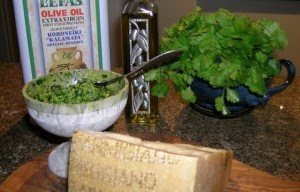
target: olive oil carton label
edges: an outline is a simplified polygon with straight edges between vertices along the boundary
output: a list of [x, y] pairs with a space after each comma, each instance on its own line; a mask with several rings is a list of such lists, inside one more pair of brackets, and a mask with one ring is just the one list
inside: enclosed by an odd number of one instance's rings
[[108, 25], [107, 4], [107, 0], [14, 0], [14, 5], [17, 28], [23, 74], [25, 83], [35, 78], [48, 73], [66, 70], [81, 69], [89, 68], [110, 70], [110, 58]]

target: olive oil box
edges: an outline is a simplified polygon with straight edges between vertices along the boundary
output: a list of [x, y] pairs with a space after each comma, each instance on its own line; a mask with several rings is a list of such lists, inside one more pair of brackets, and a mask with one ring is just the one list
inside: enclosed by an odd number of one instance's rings
[[14, 7], [21, 60], [24, 82], [26, 83], [35, 78], [48, 73], [66, 70], [81, 69], [89, 68], [94, 69], [99, 69], [110, 70], [109, 30], [108, 19], [108, 0], [18, 0], [14, 0]]

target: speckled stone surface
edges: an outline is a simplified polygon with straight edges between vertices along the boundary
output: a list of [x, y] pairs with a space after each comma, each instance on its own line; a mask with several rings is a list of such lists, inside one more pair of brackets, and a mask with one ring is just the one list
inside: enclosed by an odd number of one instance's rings
[[[251, 166], [274, 175], [293, 180], [300, 181], [300, 78], [298, 77], [286, 90], [272, 97], [268, 104], [263, 107], [257, 107], [251, 113], [235, 119], [217, 119], [205, 116], [195, 111], [188, 105], [181, 101], [177, 94], [173, 93], [166, 98], [159, 101], [159, 112], [160, 118], [157, 126], [137, 125], [131, 125], [126, 123], [123, 113], [119, 120], [107, 131], [122, 132], [156, 132], [170, 134], [182, 137], [187, 140], [196, 141], [205, 146], [230, 149], [234, 151], [235, 159], [239, 160]], [[30, 159], [66, 140], [54, 136], [31, 124], [24, 105], [21, 93], [21, 89], [23, 85], [22, 78], [21, 67], [17, 64], [4, 64], [0, 63], [0, 89], [1, 93], [0, 124], [0, 182], [4, 180], [9, 174]], [[274, 84], [277, 84], [285, 80], [281, 78], [276, 78]]]
[[10, 63], [0, 63], [0, 137], [7, 132], [15, 122], [19, 121], [26, 113], [26, 110], [21, 91], [23, 84], [22, 76], [22, 72], [20, 64]]

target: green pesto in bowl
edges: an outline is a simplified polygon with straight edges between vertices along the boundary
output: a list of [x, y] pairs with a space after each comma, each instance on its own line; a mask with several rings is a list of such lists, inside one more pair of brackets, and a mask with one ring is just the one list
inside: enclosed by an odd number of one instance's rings
[[119, 74], [111, 72], [106, 71], [92, 70], [76, 70], [72, 71], [67, 71], [55, 73], [43, 76], [30, 83], [27, 87], [26, 93], [32, 98], [44, 103], [63, 104], [75, 104], [91, 102], [101, 100], [116, 94], [118, 91], [124, 87], [124, 81], [120, 81], [108, 86], [95, 86], [94, 83], [100, 81], [100, 82], [106, 80], [119, 76]]

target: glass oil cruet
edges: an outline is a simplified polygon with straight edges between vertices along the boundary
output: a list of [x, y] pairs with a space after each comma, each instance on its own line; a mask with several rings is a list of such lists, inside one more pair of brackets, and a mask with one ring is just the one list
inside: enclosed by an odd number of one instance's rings
[[[122, 28], [123, 50], [123, 61], [124, 73], [130, 72], [133, 69], [154, 57], [158, 54], [158, 35], [157, 20], [158, 8], [156, 0], [132, 0], [126, 2], [123, 8], [122, 17]], [[126, 109], [126, 117], [129, 122], [134, 123], [146, 123], [155, 124], [158, 120], [158, 99], [150, 94], [153, 83], [151, 82], [147, 82], [143, 74], [140, 74], [130, 79], [130, 88], [128, 101]]]

